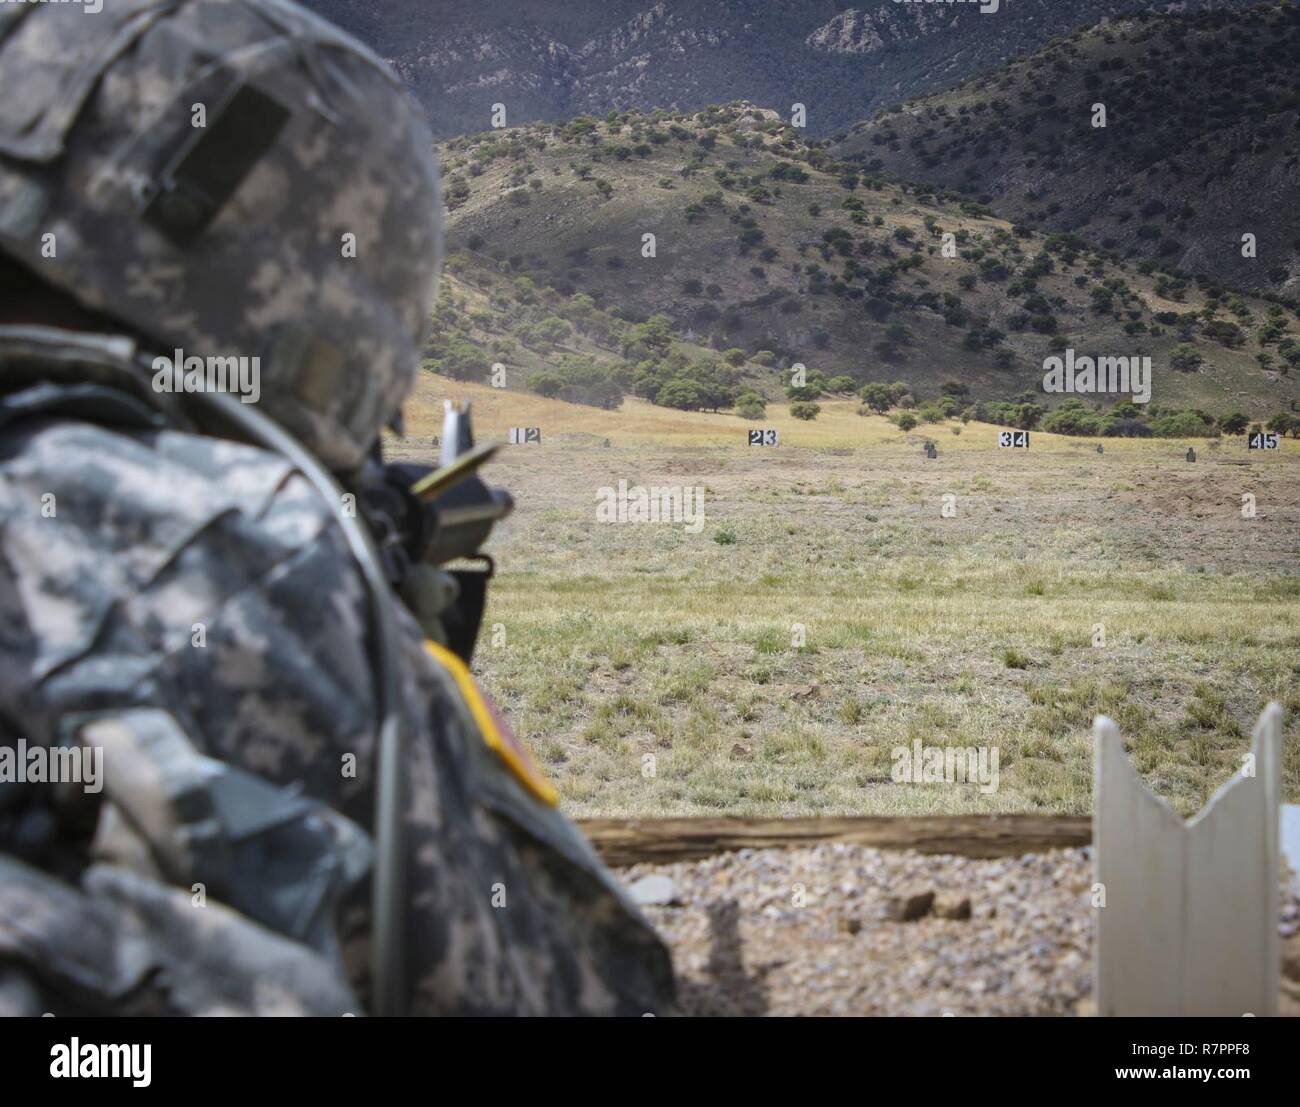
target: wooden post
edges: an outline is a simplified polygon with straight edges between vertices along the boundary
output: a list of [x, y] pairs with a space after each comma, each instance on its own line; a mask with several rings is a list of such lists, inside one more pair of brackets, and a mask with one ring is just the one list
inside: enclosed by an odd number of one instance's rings
[[1129, 761], [1115, 724], [1103, 716], [1095, 721], [1094, 849], [1096, 921], [1095, 992], [1098, 1015], [1263, 1016], [1276, 1014], [1279, 990], [1279, 808], [1281, 785], [1281, 706], [1270, 702], [1254, 729], [1250, 761], [1186, 824], [1168, 804], [1148, 791]]

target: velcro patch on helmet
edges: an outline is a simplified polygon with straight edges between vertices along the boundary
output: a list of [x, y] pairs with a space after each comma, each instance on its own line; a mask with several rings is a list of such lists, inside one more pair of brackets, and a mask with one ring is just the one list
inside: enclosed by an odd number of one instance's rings
[[283, 378], [294, 381], [294, 394], [307, 407], [316, 412], [327, 413], [336, 402], [343, 384], [343, 377], [346, 366], [344, 354], [338, 347], [319, 337], [292, 326], [287, 326], [280, 329], [275, 338], [272, 363]]
[[157, 228], [176, 246], [184, 249], [204, 231], [255, 166], [272, 147], [290, 117], [290, 112], [272, 97], [246, 83], [237, 88], [205, 127], [194, 131], [158, 177], [150, 183], [145, 193], [144, 221]]
[[525, 788], [537, 798], [551, 807], [558, 804], [559, 794], [553, 785], [546, 779], [524, 746], [484, 692], [479, 689], [467, 667], [454, 653], [434, 641], [425, 640], [426, 650], [452, 677], [484, 742], [496, 753]]

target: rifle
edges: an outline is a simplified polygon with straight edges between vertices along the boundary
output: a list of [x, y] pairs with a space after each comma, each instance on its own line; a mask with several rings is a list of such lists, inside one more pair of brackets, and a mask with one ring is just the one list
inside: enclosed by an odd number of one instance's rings
[[[481, 623], [487, 585], [494, 572], [493, 560], [480, 550], [496, 524], [513, 510], [514, 502], [508, 491], [486, 485], [477, 470], [499, 450], [499, 444], [474, 445], [469, 403], [459, 406], [446, 400], [440, 462], [438, 468], [412, 463], [384, 463], [379, 454], [362, 488], [361, 503], [388, 580], [424, 626], [434, 618], [445, 644], [468, 665]], [[480, 561], [484, 569], [441, 569], [453, 561]]]

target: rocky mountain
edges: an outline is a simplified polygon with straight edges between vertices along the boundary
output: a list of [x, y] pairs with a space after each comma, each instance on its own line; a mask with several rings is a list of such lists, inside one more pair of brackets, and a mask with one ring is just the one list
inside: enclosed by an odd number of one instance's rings
[[1126, 258], [1146, 259], [1245, 289], [1300, 299], [1300, 6], [1272, 3], [1243, 12], [1124, 17], [1077, 32], [999, 70], [876, 115], [835, 147], [837, 156], [854, 160], [868, 171], [928, 184], [988, 204], [1002, 217], [1039, 230], [1073, 232]]
[[427, 109], [437, 134], [444, 137], [487, 128], [494, 103], [505, 104], [508, 125], [633, 109], [689, 110], [742, 97], [788, 114], [793, 103], [805, 104], [808, 133], [823, 136], [844, 130], [887, 104], [947, 87], [1039, 48], [1055, 37], [1125, 12], [1243, 8], [1252, 0], [1185, 0], [1177, 4], [1130, 0], [1001, 0], [987, 14], [976, 1], [952, 3], [816, 0], [393, 0], [304, 0], [305, 4], [358, 36], [394, 65]]

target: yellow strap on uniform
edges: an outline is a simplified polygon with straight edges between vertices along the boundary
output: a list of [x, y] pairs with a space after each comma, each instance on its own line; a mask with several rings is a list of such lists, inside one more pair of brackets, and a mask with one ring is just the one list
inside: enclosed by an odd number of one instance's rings
[[542, 774], [517, 738], [512, 735], [508, 738], [503, 735], [492, 710], [478, 689], [468, 668], [458, 656], [434, 641], [425, 640], [425, 648], [452, 676], [485, 743], [499, 755], [519, 781], [538, 799], [550, 806], [555, 806], [560, 798], [557, 790]]

